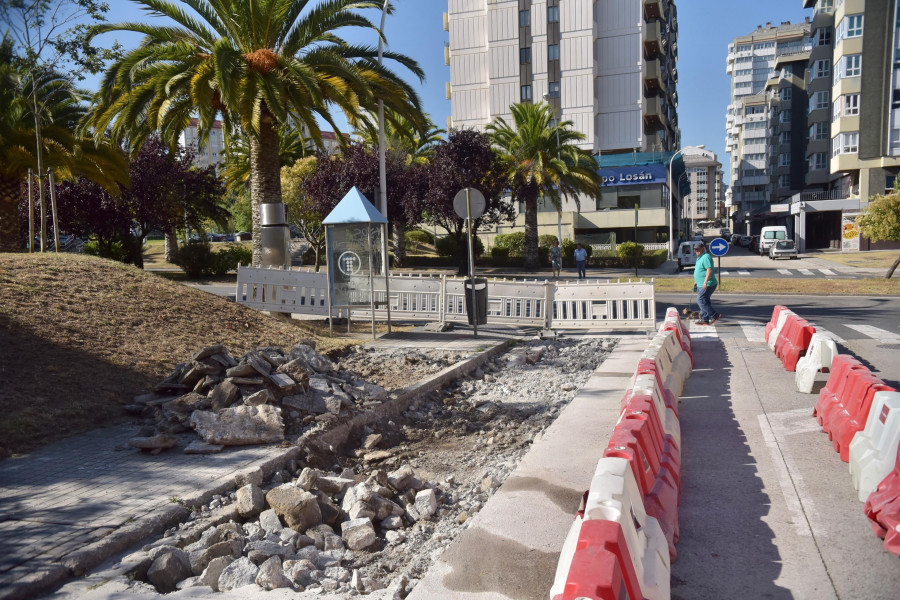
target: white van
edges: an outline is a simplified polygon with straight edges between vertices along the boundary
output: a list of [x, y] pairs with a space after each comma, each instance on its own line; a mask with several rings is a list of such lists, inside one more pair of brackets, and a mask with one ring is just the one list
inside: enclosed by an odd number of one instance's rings
[[758, 246], [758, 250], [761, 255], [768, 255], [769, 250], [776, 242], [788, 239], [787, 230], [785, 226], [768, 226], [762, 228], [760, 235]]
[[693, 250], [694, 241], [689, 242], [683, 242], [680, 244], [675, 256], [677, 263], [676, 272], [679, 272], [688, 267], [693, 267], [696, 262], [696, 256]]

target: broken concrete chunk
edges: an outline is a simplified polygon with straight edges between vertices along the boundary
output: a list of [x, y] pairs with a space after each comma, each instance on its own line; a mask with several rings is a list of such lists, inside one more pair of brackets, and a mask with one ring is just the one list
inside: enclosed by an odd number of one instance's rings
[[192, 362], [199, 361], [212, 356], [216, 354], [227, 354], [227, 348], [223, 345], [219, 344], [219, 345], [210, 346], [202, 349], [193, 355], [191, 359]]
[[224, 449], [223, 445], [205, 443], [199, 440], [195, 440], [186, 447], [184, 451], [185, 454], [198, 455], [202, 455], [215, 454], [220, 452]]
[[258, 406], [266, 404], [271, 404], [276, 401], [275, 397], [269, 389], [264, 389], [243, 399], [244, 404], [248, 406]]
[[415, 508], [421, 518], [429, 518], [436, 512], [438, 504], [436, 495], [434, 489], [426, 489], [417, 493], [415, 500]]
[[261, 512], [265, 507], [265, 496], [261, 488], [253, 484], [247, 484], [237, 490], [236, 495], [236, 505], [239, 515], [246, 518], [255, 516]]
[[257, 407], [243, 405], [231, 408], [224, 409], [219, 413], [204, 411], [195, 411], [190, 418], [190, 426], [208, 443], [230, 446], [277, 442], [284, 441], [284, 424], [278, 407], [265, 404]]
[[243, 363], [230, 368], [226, 372], [226, 376], [230, 378], [235, 377], [251, 377], [258, 374], [257, 370], [253, 366], [248, 363]]
[[246, 557], [241, 557], [228, 565], [221, 573], [217, 586], [220, 591], [227, 591], [253, 584], [260, 569]]
[[356, 518], [341, 524], [342, 538], [350, 550], [362, 550], [372, 545], [376, 539], [375, 531], [370, 518]]

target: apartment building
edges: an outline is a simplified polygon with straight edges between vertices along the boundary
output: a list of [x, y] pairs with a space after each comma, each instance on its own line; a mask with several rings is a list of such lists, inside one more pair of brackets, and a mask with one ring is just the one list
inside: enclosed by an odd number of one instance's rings
[[726, 71], [731, 77], [731, 100], [726, 113], [726, 151], [729, 155], [732, 196], [731, 218], [734, 231], [751, 233], [751, 227], [758, 229], [769, 216], [771, 204], [781, 198], [787, 198], [805, 185], [804, 168], [805, 163], [807, 103], [806, 74], [811, 46], [810, 37], [811, 25], [808, 18], [805, 23], [793, 24], [785, 21], [775, 27], [770, 22], [747, 35], [736, 38], [728, 48]]
[[690, 192], [684, 195], [682, 206], [683, 211], [681, 215], [685, 222], [683, 226], [683, 231], [692, 231], [700, 226], [699, 224], [716, 222], [720, 220], [720, 213], [724, 208], [724, 191], [722, 179], [722, 165], [717, 159], [715, 153], [708, 150], [697, 148], [689, 148], [684, 150], [685, 176], [690, 184]]
[[[557, 118], [572, 122], [574, 128], [586, 136], [581, 146], [600, 156], [600, 166], [621, 167], [618, 155], [657, 157], [659, 164], [636, 159], [629, 164], [637, 178], [643, 167], [662, 164], [680, 145], [677, 111], [677, 10], [674, 0], [451, 0], [443, 23], [450, 36], [444, 57], [451, 70], [446, 92], [452, 104], [448, 127], [483, 129], [497, 117], [511, 121], [511, 104], [548, 100]], [[573, 238], [635, 229], [633, 206], [581, 200], [580, 208], [571, 200], [565, 202], [560, 216], [552, 205], [543, 206], [539, 215], [540, 233]], [[634, 185], [651, 185], [658, 189], [651, 204], [658, 210], [644, 215], [640, 235], [656, 240], [668, 232], [668, 191], [665, 174], [648, 179], [629, 180], [622, 196], [633, 199]], [[606, 157], [613, 157], [613, 164], [603, 164]], [[514, 228], [524, 226], [521, 216]]]
[[199, 144], [198, 130], [199, 126], [199, 119], [191, 119], [188, 126], [179, 137], [179, 142], [185, 149], [190, 149], [195, 153], [194, 164], [199, 167], [217, 166], [224, 161], [225, 142], [222, 122], [218, 120], [214, 121], [208, 140], [205, 144]]

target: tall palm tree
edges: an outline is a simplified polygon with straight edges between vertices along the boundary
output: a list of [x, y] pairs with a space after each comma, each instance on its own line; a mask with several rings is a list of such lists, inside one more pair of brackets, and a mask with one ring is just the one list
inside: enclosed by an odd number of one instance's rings
[[579, 132], [571, 129], [572, 121], [554, 122], [553, 111], [548, 103], [511, 105], [512, 125], [499, 117], [486, 128], [500, 157], [504, 173], [514, 200], [525, 204], [525, 268], [538, 267], [538, 242], [537, 203], [540, 196], [550, 200], [560, 212], [563, 198], [573, 198], [580, 210], [579, 194], [596, 198], [600, 196], [602, 180], [598, 172], [597, 165], [590, 152], [574, 145], [586, 137]]
[[[421, 120], [420, 100], [414, 90], [389, 68], [379, 65], [376, 47], [350, 45], [337, 34], [341, 29], [363, 27], [382, 34], [359, 10], [383, 8], [383, 0], [323, 0], [315, 4], [307, 0], [133, 0], [155, 16], [168, 17], [174, 24], [123, 23], [97, 26], [96, 33], [125, 30], [141, 33], [145, 36], [140, 46], [112, 65], [104, 77], [97, 104], [89, 122], [99, 132], [111, 130], [114, 136], [129, 135], [137, 147], [153, 129], [173, 145], [193, 114], [199, 116], [199, 141], [205, 141], [218, 114], [223, 118], [226, 134], [241, 128], [250, 140], [250, 184], [255, 234], [259, 232], [259, 204], [281, 201], [280, 174], [276, 128], [292, 119], [318, 143], [322, 140], [317, 117], [337, 131], [331, 111], [341, 110], [352, 127], [356, 125], [365, 111], [374, 111], [380, 98], [388, 108], [415, 121]], [[390, 52], [383, 54], [423, 80], [424, 74], [415, 61], [401, 54]], [[258, 264], [260, 235], [254, 235], [254, 264]]]
[[[38, 139], [42, 151], [44, 168], [52, 168], [60, 179], [81, 176], [92, 180], [109, 189], [116, 189], [116, 183], [126, 183], [128, 179], [128, 167], [124, 155], [104, 139], [95, 143], [94, 139], [76, 134], [75, 129], [87, 110], [84, 102], [85, 94], [75, 89], [67, 78], [54, 71], [44, 70], [27, 77], [17, 67], [11, 41], [4, 39], [0, 43], [0, 251], [19, 251], [23, 247], [18, 209], [22, 184], [30, 168], [37, 173], [38, 164], [37, 155]], [[40, 124], [40, 131], [36, 134], [35, 122]]]
[[[400, 152], [405, 155], [407, 164], [414, 164], [421, 165], [427, 163], [433, 154], [436, 144], [440, 142], [445, 131], [436, 127], [429, 117], [425, 116], [422, 128], [415, 122], [391, 111], [385, 111], [385, 142], [386, 148]], [[364, 143], [377, 148], [379, 140], [378, 122], [367, 116], [363, 121], [362, 127], [356, 131]]]

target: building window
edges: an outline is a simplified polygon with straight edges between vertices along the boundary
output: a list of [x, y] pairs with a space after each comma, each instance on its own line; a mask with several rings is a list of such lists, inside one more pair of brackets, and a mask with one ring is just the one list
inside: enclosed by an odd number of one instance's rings
[[790, 188], [791, 186], [790, 179], [790, 175], [780, 175], [779, 178], [779, 187], [784, 188]]
[[829, 77], [831, 74], [831, 61], [827, 59], [816, 60], [813, 66], [811, 78], [813, 79], [821, 77]]
[[809, 111], [827, 109], [830, 104], [830, 92], [826, 91], [820, 91], [814, 93], [810, 99]]
[[547, 19], [548, 23], [552, 23], [559, 22], [559, 5], [555, 6], [548, 6], [547, 11]]
[[823, 170], [827, 168], [827, 153], [816, 153], [811, 156], [810, 162], [810, 170]]
[[554, 98], [558, 98], [560, 95], [560, 82], [550, 82], [548, 91], [550, 97]]
[[816, 30], [815, 41], [815, 46], [826, 46], [831, 44], [831, 28], [820, 28]]
[[848, 15], [844, 17], [835, 29], [836, 35], [836, 40], [839, 42], [844, 39], [858, 37], [862, 36], [863, 32], [863, 14], [856, 14], [854, 15]]
[[779, 167], [789, 167], [791, 163], [791, 155], [787, 153], [783, 153], [779, 155]]
[[779, 115], [779, 122], [783, 123], [787, 123], [791, 122], [792, 116], [792, 111], [788, 109], [781, 111]]
[[892, 103], [891, 108], [894, 109], [900, 108], [900, 89], [894, 89], [892, 92]]
[[519, 10], [519, 23], [520, 27], [526, 27], [530, 26], [530, 10]]
[[559, 60], [559, 44], [549, 44], [548, 47], [548, 60], [551, 61], [555, 60]]
[[784, 131], [779, 134], [779, 144], [790, 144], [792, 137], [790, 131]]
[[826, 124], [821, 122], [817, 122], [812, 125], [809, 130], [809, 140], [811, 141], [828, 139], [829, 135], [828, 128]]
[[837, 156], [841, 154], [853, 154], [858, 153], [858, 142], [859, 136], [858, 132], [846, 132], [835, 136], [832, 141], [832, 155]]
[[531, 63], [531, 50], [530, 46], [525, 48], [520, 48], [520, 64], [527, 64]]
[[781, 88], [779, 95], [781, 101], [790, 101], [792, 98], [792, 88]]
[[855, 93], [853, 94], [847, 94], [840, 97], [833, 103], [833, 121], [843, 116], [859, 116], [859, 93]]
[[856, 77], [861, 75], [861, 54], [845, 55], [842, 60], [835, 67], [834, 72], [833, 83], [836, 85], [840, 79], [848, 77]]
[[532, 85], [522, 85], [520, 89], [520, 102], [532, 102]]

